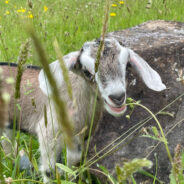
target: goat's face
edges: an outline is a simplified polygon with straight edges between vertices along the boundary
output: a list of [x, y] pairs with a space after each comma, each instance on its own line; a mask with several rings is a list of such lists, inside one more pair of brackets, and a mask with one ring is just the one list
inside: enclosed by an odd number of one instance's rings
[[[99, 89], [102, 98], [103, 98], [106, 110], [110, 113], [114, 115], [119, 115], [123, 114], [126, 110], [125, 102], [126, 100], [126, 87], [125, 74], [126, 66], [128, 59], [128, 53], [126, 48], [121, 47], [119, 43], [115, 39], [104, 39], [104, 47], [101, 55], [97, 72], [95, 74], [95, 63], [98, 50], [99, 46], [99, 40], [88, 42], [85, 43], [82, 48], [78, 58], [78, 63], [80, 63], [78, 66], [82, 72], [82, 75], [88, 80], [94, 81], [97, 85]], [[120, 62], [122, 55], [123, 55], [124, 62]]]
[[[87, 80], [92, 83], [96, 83], [99, 89], [102, 98], [103, 98], [106, 110], [111, 114], [115, 116], [118, 116], [122, 114], [126, 111], [126, 104], [125, 106], [126, 98], [126, 79], [125, 81], [127, 63], [129, 62], [132, 66], [138, 73], [147, 86], [151, 89], [156, 91], [160, 91], [166, 88], [162, 82], [160, 77], [158, 73], [149, 66], [143, 59], [130, 49], [121, 46], [118, 41], [113, 38], [106, 38], [104, 41], [104, 46], [103, 51], [101, 55], [97, 72], [95, 72], [95, 66], [96, 58], [99, 46], [99, 40], [87, 42], [85, 43], [80, 51], [70, 53], [64, 57], [65, 62], [68, 68], [73, 71], [77, 73]], [[58, 67], [54, 65], [55, 66], [50, 69]], [[61, 76], [57, 76], [57, 78], [61, 78]], [[54, 73], [57, 75], [57, 72]]]
[[132, 64], [141, 76], [143, 80], [147, 85], [151, 89], [158, 91], [165, 89], [165, 85], [161, 81], [160, 77], [157, 72], [152, 69], [145, 61], [130, 49], [121, 46], [118, 41], [112, 38], [106, 38], [104, 41], [104, 47], [101, 56], [97, 72], [95, 74], [95, 64], [98, 50], [99, 46], [99, 40], [88, 42], [85, 43], [82, 48], [78, 57], [77, 64], [75, 65], [79, 70], [81, 74], [88, 80], [96, 82], [104, 102], [106, 110], [111, 114], [115, 116], [118, 116], [122, 114], [126, 111], [126, 78], [125, 80], [126, 74], [126, 68], [128, 61]]

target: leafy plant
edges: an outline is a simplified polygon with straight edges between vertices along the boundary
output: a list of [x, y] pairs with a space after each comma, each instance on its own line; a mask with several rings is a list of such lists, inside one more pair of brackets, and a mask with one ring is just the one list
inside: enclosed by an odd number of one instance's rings
[[147, 158], [142, 158], [144, 159], [133, 159], [132, 161], [126, 162], [124, 163], [122, 167], [120, 166], [116, 166], [116, 171], [117, 177], [119, 184], [126, 184], [127, 179], [128, 180], [134, 182], [133, 175], [134, 173], [138, 171], [144, 167], [152, 168], [150, 167], [152, 167], [152, 163], [151, 161], [146, 159]]

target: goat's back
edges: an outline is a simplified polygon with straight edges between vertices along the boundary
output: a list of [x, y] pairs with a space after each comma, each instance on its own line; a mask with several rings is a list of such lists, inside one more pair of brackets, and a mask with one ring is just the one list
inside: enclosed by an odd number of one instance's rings
[[[32, 67], [28, 66], [24, 71], [22, 76], [20, 88], [20, 99], [15, 100], [15, 85], [17, 73], [17, 68], [16, 64], [0, 63], [0, 67], [2, 70], [2, 91], [7, 93], [10, 94], [11, 98], [8, 110], [9, 120], [10, 125], [8, 126], [12, 126], [15, 113], [16, 115], [16, 122], [20, 122], [20, 128], [29, 132], [34, 133], [35, 133], [35, 124], [40, 118], [40, 111], [42, 111], [42, 107], [41, 104], [44, 104], [40, 101], [47, 101], [46, 96], [45, 97], [39, 88], [38, 76], [40, 71], [41, 70], [37, 67]], [[9, 84], [8, 80], [11, 78], [15, 79], [13, 84]]]

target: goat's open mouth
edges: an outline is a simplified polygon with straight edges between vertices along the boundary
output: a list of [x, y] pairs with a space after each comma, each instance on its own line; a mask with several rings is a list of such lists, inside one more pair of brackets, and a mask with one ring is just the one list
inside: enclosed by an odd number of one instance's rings
[[106, 106], [107, 104], [111, 111], [112, 111], [116, 113], [121, 113], [125, 111], [126, 110], [126, 106], [127, 105], [123, 104], [122, 105], [118, 107], [114, 107], [109, 104], [106, 100], [104, 100], [106, 104]]

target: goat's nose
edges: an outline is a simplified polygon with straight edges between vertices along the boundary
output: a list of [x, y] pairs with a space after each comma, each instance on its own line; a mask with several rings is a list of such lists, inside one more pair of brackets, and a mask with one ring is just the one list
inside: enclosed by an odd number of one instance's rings
[[112, 94], [114, 95], [109, 95], [109, 97], [111, 100], [112, 101], [117, 105], [122, 105], [123, 101], [124, 103], [125, 97], [125, 93], [120, 93], [122, 94], [114, 94], [116, 95]]

